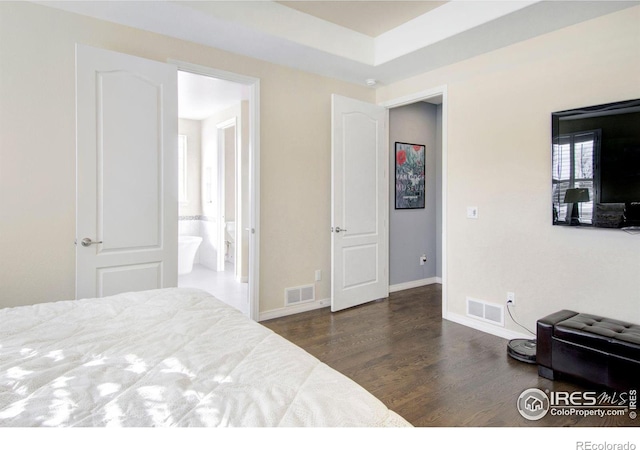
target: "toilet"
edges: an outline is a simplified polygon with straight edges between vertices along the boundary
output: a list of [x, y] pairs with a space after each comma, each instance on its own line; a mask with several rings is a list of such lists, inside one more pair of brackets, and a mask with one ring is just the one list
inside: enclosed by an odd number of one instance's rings
[[178, 274], [182, 275], [190, 273], [193, 269], [193, 265], [196, 253], [203, 239], [198, 236], [178, 236]]

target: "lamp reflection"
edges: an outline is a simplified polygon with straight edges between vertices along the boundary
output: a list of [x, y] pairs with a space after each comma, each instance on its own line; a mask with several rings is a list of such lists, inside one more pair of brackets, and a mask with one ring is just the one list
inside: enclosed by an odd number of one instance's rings
[[580, 225], [580, 219], [578, 203], [589, 202], [590, 198], [589, 194], [589, 190], [586, 188], [571, 188], [566, 190], [564, 199], [564, 203], [568, 203], [572, 204], [572, 208], [568, 208], [567, 217], [567, 221], [570, 225], [575, 226]]

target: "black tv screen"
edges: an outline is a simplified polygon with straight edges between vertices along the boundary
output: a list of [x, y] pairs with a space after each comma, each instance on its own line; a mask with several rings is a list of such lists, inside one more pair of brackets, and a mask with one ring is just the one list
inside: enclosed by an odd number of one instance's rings
[[640, 99], [625, 101], [562, 111], [552, 113], [552, 181], [553, 225], [559, 225], [610, 228], [640, 228]]

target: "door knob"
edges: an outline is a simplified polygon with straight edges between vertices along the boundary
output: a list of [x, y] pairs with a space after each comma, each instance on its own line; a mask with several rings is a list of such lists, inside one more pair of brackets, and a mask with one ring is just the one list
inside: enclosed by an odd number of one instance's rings
[[348, 231], [345, 229], [341, 229], [340, 227], [336, 227], [335, 230], [336, 233], [344, 232]]
[[82, 238], [81, 244], [82, 246], [87, 247], [91, 246], [93, 244], [102, 244], [102, 241], [92, 241], [92, 239], [88, 238], [84, 238], [83, 240]]

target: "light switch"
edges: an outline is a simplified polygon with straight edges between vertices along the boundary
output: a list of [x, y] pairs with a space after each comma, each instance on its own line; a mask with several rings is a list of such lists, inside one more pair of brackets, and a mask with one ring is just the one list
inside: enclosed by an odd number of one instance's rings
[[468, 206], [467, 209], [467, 218], [472, 219], [477, 219], [478, 217], [478, 207], [476, 206]]

